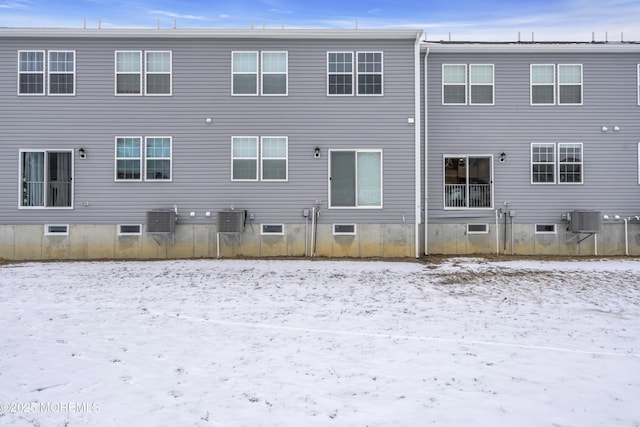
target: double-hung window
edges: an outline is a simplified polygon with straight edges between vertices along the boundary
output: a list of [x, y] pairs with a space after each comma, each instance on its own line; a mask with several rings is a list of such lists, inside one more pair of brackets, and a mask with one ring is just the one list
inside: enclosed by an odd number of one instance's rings
[[258, 95], [258, 52], [232, 52], [232, 95]]
[[583, 184], [583, 147], [582, 143], [531, 143], [531, 180], [532, 184]]
[[357, 95], [383, 95], [383, 52], [357, 52]]
[[247, 136], [245, 137], [232, 137], [232, 181], [258, 181], [259, 179], [263, 181], [288, 181], [288, 137], [265, 136], [260, 138], [256, 136]]
[[262, 95], [287, 95], [288, 61], [288, 52], [266, 52], [262, 52], [262, 86], [261, 84]]
[[145, 66], [145, 93], [148, 95], [172, 95], [172, 52], [168, 51], [145, 51], [146, 59]]
[[73, 169], [72, 160], [72, 150], [20, 150], [20, 190], [19, 207], [24, 208], [72, 208], [72, 174]]
[[328, 95], [353, 95], [353, 52], [327, 52], [327, 69]]
[[145, 181], [171, 181], [172, 177], [172, 137], [145, 137], [143, 146], [143, 137], [116, 137], [115, 156], [115, 181], [141, 181], [143, 176]]
[[557, 64], [557, 68], [555, 64], [531, 64], [530, 69], [530, 99], [531, 105], [582, 105], [583, 101], [583, 71], [582, 64]]
[[492, 207], [492, 156], [450, 155], [444, 155], [444, 205], [445, 209], [486, 209]]
[[442, 64], [442, 105], [449, 105], [493, 105], [494, 103], [494, 64], [450, 64]]
[[47, 91], [48, 95], [75, 95], [75, 51], [48, 51], [48, 64], [46, 61], [45, 51], [19, 51], [18, 56], [18, 95], [45, 95], [45, 73], [47, 76]]
[[44, 56], [45, 51], [20, 51], [18, 54], [18, 94], [23, 95], [45, 95], [44, 86], [45, 62]]
[[118, 51], [115, 53], [116, 57], [116, 95], [142, 95], [142, 51]]
[[329, 208], [382, 208], [382, 150], [329, 150]]
[[[233, 51], [232, 56], [232, 95], [241, 96], [254, 96], [260, 94], [264, 96], [286, 96], [288, 93], [288, 52], [284, 51], [263, 51], [260, 56], [258, 51]], [[260, 91], [258, 87], [259, 77], [260, 75]], [[261, 60], [259, 64], [259, 56]]]
[[555, 143], [531, 143], [531, 150], [532, 167], [531, 172], [531, 182], [534, 184], [543, 183], [552, 184], [556, 182], [555, 147]]
[[48, 79], [48, 91], [49, 95], [75, 95], [75, 51], [49, 51], [49, 61], [48, 68], [49, 72]]
[[143, 51], [115, 51], [115, 91], [116, 95], [167, 95], [172, 95], [172, 55], [171, 51], [146, 51], [143, 59]]

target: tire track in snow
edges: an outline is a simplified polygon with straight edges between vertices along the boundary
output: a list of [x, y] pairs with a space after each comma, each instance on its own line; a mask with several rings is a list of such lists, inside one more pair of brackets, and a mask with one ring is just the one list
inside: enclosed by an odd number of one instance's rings
[[206, 318], [198, 318], [187, 316], [180, 314], [172, 314], [149, 310], [150, 314], [191, 321], [209, 323], [227, 326], [258, 329], [281, 330], [295, 332], [304, 332], [316, 334], [335, 335], [358, 337], [377, 338], [450, 343], [462, 345], [480, 345], [498, 347], [518, 348], [528, 350], [539, 350], [566, 353], [581, 354], [595, 356], [603, 356], [640, 358], [640, 355], [636, 353], [621, 353], [603, 352], [588, 350], [581, 350], [547, 346], [529, 345], [504, 342], [447, 338], [373, 333], [311, 328], [260, 323], [229, 321]]

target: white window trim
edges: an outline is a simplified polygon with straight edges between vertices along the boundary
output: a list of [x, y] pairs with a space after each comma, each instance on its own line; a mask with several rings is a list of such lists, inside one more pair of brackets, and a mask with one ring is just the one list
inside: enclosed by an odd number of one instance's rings
[[[144, 73], [143, 64], [143, 57], [144, 52], [141, 50], [116, 50], [114, 54], [114, 92], [115, 96], [141, 96], [144, 94], [143, 79], [142, 77]], [[117, 67], [118, 66], [117, 59], [119, 53], [139, 53], [140, 58], [140, 62], [139, 67], [140, 71], [138, 73], [122, 72], [118, 72]], [[118, 93], [117, 78], [119, 74], [127, 75], [132, 74], [138, 74], [140, 81], [140, 93], [129, 94], [127, 93]]]
[[640, 64], [638, 64], [637, 67], [637, 103], [639, 107], [640, 105]]
[[[171, 182], [173, 179], [173, 141], [171, 136], [145, 136], [144, 143], [142, 148], [144, 151], [143, 155], [144, 159], [144, 166], [143, 170], [144, 176], [144, 181], [153, 182]], [[169, 169], [170, 179], [157, 179], [147, 178], [147, 160], [169, 160]], [[162, 157], [147, 157], [147, 141], [154, 138], [159, 139], [169, 139], [170, 149], [168, 158]]]
[[[376, 209], [376, 210], [383, 209], [384, 205], [384, 155], [382, 149], [359, 149], [342, 148], [338, 149], [328, 149], [328, 171], [327, 175], [328, 191], [328, 208], [331, 209]], [[364, 152], [371, 152], [380, 153], [380, 205], [378, 206], [354, 206], [332, 206], [331, 193], [331, 153], [335, 151], [338, 152], [355, 152], [356, 159], [355, 164], [355, 171], [356, 181], [355, 185], [356, 195], [356, 204], [357, 202], [357, 153]]]
[[[260, 138], [257, 136], [233, 136], [231, 139], [231, 182], [255, 182], [259, 181], [260, 173], [260, 164], [259, 160], [260, 156]], [[233, 165], [235, 159], [241, 159], [250, 160], [254, 159], [256, 163], [256, 175], [255, 179], [235, 179], [234, 176], [234, 163]], [[241, 139], [244, 138], [248, 138], [255, 139], [256, 143], [256, 148], [255, 157], [235, 157], [233, 153], [233, 147], [235, 139]]]
[[[355, 69], [355, 77], [354, 84], [355, 86], [354, 91], [357, 96], [375, 97], [379, 97], [384, 96], [384, 55], [383, 51], [358, 51], [354, 53]], [[381, 80], [381, 94], [363, 94], [359, 93], [359, 81], [358, 77], [361, 75], [376, 75], [380, 74]], [[357, 58], [359, 54], [368, 54], [366, 53], [380, 54], [380, 58], [381, 70], [379, 73], [375, 72], [359, 72], [359, 62]]]
[[[145, 148], [144, 139], [142, 136], [116, 136], [114, 142], [114, 182], [142, 182], [145, 172], [143, 167], [144, 153]], [[118, 139], [126, 139], [128, 138], [133, 139], [135, 138], [140, 140], [140, 155], [137, 159], [140, 165], [140, 179], [118, 179], [117, 174], [118, 172], [117, 167], [117, 163], [119, 159], [126, 160], [134, 160], [137, 158], [127, 157], [119, 158], [117, 155]]]
[[[441, 71], [441, 105], [467, 105], [469, 96], [468, 89], [468, 68], [467, 64], [449, 63], [445, 64], [442, 64]], [[445, 102], [445, 87], [446, 85], [460, 86], [464, 86], [465, 92], [465, 100], [463, 103], [459, 103]], [[465, 72], [464, 70], [465, 82], [463, 83], [445, 83], [445, 68], [452, 65], [459, 66], [464, 66]]]
[[[67, 224], [45, 224], [44, 227], [44, 234], [48, 236], [68, 236], [69, 234], [69, 225]], [[51, 231], [52, 226], [53, 227], [65, 227], [66, 231], [64, 232], [57, 232]]]
[[[572, 105], [574, 106], [583, 105], [584, 101], [584, 83], [583, 68], [583, 64], [558, 64], [557, 67], [557, 79], [556, 79], [558, 87], [557, 94], [557, 105]], [[561, 102], [560, 94], [560, 90], [561, 86], [574, 86], [576, 83], [560, 83], [560, 68], [563, 66], [580, 66], [580, 103], [566, 103]]]
[[495, 169], [494, 164], [494, 159], [492, 154], [444, 154], [441, 163], [443, 165], [446, 158], [450, 157], [467, 158], [467, 162], [469, 157], [477, 157], [488, 158], [490, 159], [491, 169], [490, 183], [491, 187], [491, 198], [490, 207], [446, 207], [446, 192], [444, 191], [444, 187], [446, 180], [445, 173], [446, 175], [445, 167], [442, 166], [442, 191], [443, 210], [468, 210], [472, 211], [487, 210], [493, 210], [495, 193], [494, 178]]
[[[144, 51], [144, 73], [145, 77], [144, 82], [144, 92], [145, 96], [172, 96], [173, 84], [173, 59], [171, 50], [150, 50], [148, 51]], [[150, 53], [169, 53], [169, 72], [149, 72], [147, 69], [148, 60], [147, 62], [147, 55]], [[154, 75], [158, 75], [169, 74], [169, 93], [156, 93], [150, 94], [147, 89], [148, 83], [148, 77], [150, 74]]]
[[[556, 105], [556, 98], [557, 94], [556, 85], [557, 80], [556, 75], [556, 68], [555, 64], [539, 64], [530, 64], [530, 106], [552, 106]], [[534, 66], [549, 66], [553, 67], [554, 71], [553, 75], [554, 79], [552, 84], [533, 84], [533, 70]], [[533, 86], [552, 86], [553, 94], [551, 103], [533, 103]]]
[[[231, 96], [238, 96], [242, 97], [247, 96], [258, 96], [260, 93], [260, 81], [259, 77], [260, 73], [260, 69], [259, 58], [260, 56], [258, 51], [231, 51]], [[256, 72], [234, 72], [234, 55], [237, 53], [251, 53], [255, 54], [256, 60]], [[234, 93], [234, 77], [236, 74], [241, 75], [255, 75], [256, 83], [256, 92], [254, 93], [238, 94]]]
[[[285, 234], [285, 228], [284, 224], [280, 223], [276, 224], [261, 224], [260, 231], [261, 229], [261, 235], [266, 236], [284, 236]], [[282, 228], [282, 232], [265, 232], [264, 228], [266, 227], [264, 226], [278, 226]]]
[[[76, 50], [49, 50], [47, 53], [47, 80], [47, 95], [52, 96], [76, 96]], [[52, 74], [69, 74], [73, 75], [73, 93], [51, 93], [51, 83], [50, 79]], [[52, 73], [51, 68], [51, 59], [50, 55], [53, 53], [73, 53], [73, 70], [70, 72], [58, 72]]]
[[[288, 153], [288, 137], [284, 136], [262, 136], [259, 141], [260, 145], [259, 151], [260, 155], [259, 163], [260, 169], [260, 180], [267, 182], [288, 182], [288, 168], [289, 164]], [[266, 159], [275, 160], [285, 160], [285, 179], [265, 179], [264, 176], [264, 163], [263, 163], [265, 159], [264, 154], [264, 146], [263, 142], [265, 138], [279, 138], [285, 140], [285, 157], [269, 157]]]
[[[335, 236], [353, 236], [357, 235], [357, 224], [347, 223], [349, 224], [343, 223], [337, 223], [332, 225], [332, 229], [334, 237]], [[340, 232], [336, 231], [336, 226], [353, 226], [353, 232]]]
[[[133, 236], [142, 235], [142, 224], [118, 224], [118, 236]], [[139, 228], [139, 232], [123, 232], [122, 229], [123, 226], [134, 226]]]
[[[557, 234], [557, 225], [555, 224], [534, 224], [534, 234], [545, 235], [553, 235]], [[547, 226], [549, 225], [553, 226], [553, 231], [538, 231], [538, 226]]]
[[[259, 68], [260, 72], [260, 96], [288, 96], [289, 83], [288, 80], [289, 75], [288, 68], [288, 51], [261, 51]], [[281, 94], [264, 94], [264, 75], [281, 75], [283, 74], [285, 75], [285, 93]], [[264, 57], [265, 53], [270, 54], [272, 53], [285, 54], [285, 72], [264, 72]]]
[[[355, 69], [354, 60], [357, 54], [352, 51], [328, 51], [327, 54], [326, 70], [327, 72], [327, 83], [326, 88], [327, 92], [327, 96], [336, 97], [349, 97], [355, 95]], [[352, 79], [351, 88], [351, 93], [345, 94], [329, 94], [329, 77], [332, 75], [351, 75], [351, 81]], [[329, 54], [346, 54], [348, 53], [352, 55], [351, 60], [351, 73], [343, 72], [330, 72], [329, 69], [330, 64], [329, 61]]]
[[[16, 86], [18, 96], [45, 96], [47, 92], [46, 90], [46, 86], [47, 55], [45, 50], [19, 50], [17, 58], [17, 88]], [[27, 52], [42, 53], [43, 59], [43, 68], [41, 72], [24, 72], [20, 70], [20, 59], [21, 53], [29, 53]], [[20, 93], [20, 74], [41, 74], [43, 81], [43, 89], [41, 93]]]
[[638, 184], [640, 184], [640, 141], [638, 144]]
[[[480, 106], [495, 106], [495, 64], [468, 64], [468, 71], [469, 75], [468, 80], [468, 101], [469, 105]], [[476, 103], [472, 102], [472, 86], [490, 86], [486, 83], [476, 84], [471, 83], [471, 68], [475, 66], [490, 66], [492, 70], [492, 81], [490, 85], [492, 89], [492, 103]]]
[[[19, 152], [18, 185], [18, 209], [24, 209], [29, 210], [36, 209], [59, 210], [74, 210], [74, 196], [75, 192], [74, 188], [75, 184], [74, 175], [74, 157], [72, 149], [20, 149]], [[22, 154], [26, 152], [45, 152], [45, 170], [47, 165], [46, 160], [47, 158], [46, 153], [51, 152], [71, 152], [71, 171], [70, 206], [46, 206], [46, 198], [43, 206], [23, 206], [21, 201], [23, 193], [22, 170]], [[45, 178], [45, 187], [47, 182]], [[45, 176], [46, 178], [46, 169], [45, 171]], [[46, 191], [45, 193], [45, 199], [46, 197]]]
[[[557, 179], [558, 185], [583, 185], [585, 177], [584, 162], [584, 150], [583, 143], [571, 142], [566, 142], [564, 143], [558, 143], [557, 146], [556, 156], [557, 168]], [[561, 164], [581, 164], [580, 172], [581, 182], [562, 182], [560, 179], [560, 163], [560, 147], [564, 145], [579, 145], [580, 147], [581, 160], [579, 163], [575, 162], [568, 163], [566, 162]]]
[[[489, 234], [489, 228], [488, 224], [484, 223], [468, 223], [466, 227], [466, 230], [467, 234], [478, 235], [485, 234]], [[470, 226], [484, 226], [484, 231], [472, 231], [470, 230]]]
[[[552, 185], [557, 183], [558, 175], [558, 170], [557, 151], [555, 143], [530, 143], [530, 183], [533, 185]], [[553, 147], [553, 153], [554, 157], [553, 162], [554, 167], [553, 182], [535, 182], [533, 178], [533, 164], [534, 166], [533, 157], [533, 147], [539, 145], [545, 145]], [[547, 164], [544, 162], [538, 162], [535, 164]]]

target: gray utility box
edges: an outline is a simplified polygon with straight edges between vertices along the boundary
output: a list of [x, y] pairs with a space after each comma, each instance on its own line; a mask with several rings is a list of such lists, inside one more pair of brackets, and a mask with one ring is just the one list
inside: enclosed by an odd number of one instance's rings
[[174, 209], [155, 209], [157, 210], [148, 211], [146, 224], [147, 228], [147, 233], [158, 234], [167, 234], [174, 233], [177, 216]]
[[601, 218], [602, 216], [600, 211], [594, 211], [576, 210], [571, 213], [570, 227], [572, 232], [579, 233], [596, 233], [601, 231]]
[[245, 210], [230, 210], [228, 211], [219, 211], [217, 214], [217, 233], [240, 233], [244, 231], [246, 212]]

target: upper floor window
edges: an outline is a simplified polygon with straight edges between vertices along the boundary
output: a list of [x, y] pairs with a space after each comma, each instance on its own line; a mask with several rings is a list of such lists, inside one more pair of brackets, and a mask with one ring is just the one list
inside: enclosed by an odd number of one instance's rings
[[329, 207], [334, 208], [382, 208], [382, 150], [329, 150]]
[[288, 52], [262, 52], [262, 95], [287, 95], [288, 61]]
[[583, 184], [583, 150], [582, 143], [558, 143], [556, 148], [556, 143], [531, 143], [531, 182], [534, 184], [554, 184], [557, 182], [561, 184]]
[[327, 73], [328, 95], [353, 95], [353, 52], [327, 52]]
[[72, 150], [22, 150], [20, 154], [20, 199], [19, 206], [33, 208], [72, 208]]
[[283, 51], [281, 52], [264, 51], [261, 55], [261, 68], [259, 65], [259, 56], [257, 51], [237, 51], [232, 53], [232, 95], [258, 95], [258, 76], [261, 75], [261, 94], [266, 96], [281, 95], [288, 95], [288, 53]]
[[48, 90], [50, 95], [75, 95], [75, 52], [71, 51], [49, 51], [49, 65]]
[[75, 51], [48, 51], [48, 73], [46, 73], [47, 67], [45, 51], [20, 51], [18, 54], [18, 95], [45, 95], [45, 74], [47, 74], [48, 95], [75, 95]]
[[358, 95], [383, 95], [383, 56], [382, 52], [357, 52], [357, 91]]
[[115, 91], [116, 95], [143, 95], [143, 80], [144, 82], [144, 94], [149, 95], [172, 95], [172, 56], [170, 51], [147, 51], [145, 57], [145, 63], [143, 64], [143, 51], [116, 51], [115, 78]]
[[288, 141], [287, 137], [262, 137], [253, 136], [249, 137], [232, 137], [232, 181], [258, 181], [258, 177], [264, 181], [287, 181], [288, 177]]
[[638, 101], [638, 105], [640, 105], [640, 64], [638, 64], [637, 69], [638, 67], [637, 73], [637, 77]]
[[145, 85], [145, 93], [148, 95], [172, 95], [172, 52], [168, 51], [146, 51]]
[[[582, 64], [558, 64], [556, 69], [556, 64], [531, 64], [530, 69], [530, 101], [532, 105], [577, 105], [582, 105], [583, 99], [583, 71]], [[557, 96], [556, 93], [556, 81], [557, 83]]]
[[445, 155], [444, 160], [444, 205], [445, 209], [459, 209], [472, 208], [481, 209], [492, 208], [492, 156]]
[[20, 51], [19, 53], [18, 76], [18, 93], [22, 95], [44, 95], [44, 51]]
[[446, 105], [466, 105], [467, 103], [471, 105], [494, 105], [494, 64], [450, 64], [443, 64], [442, 71], [442, 103]]

